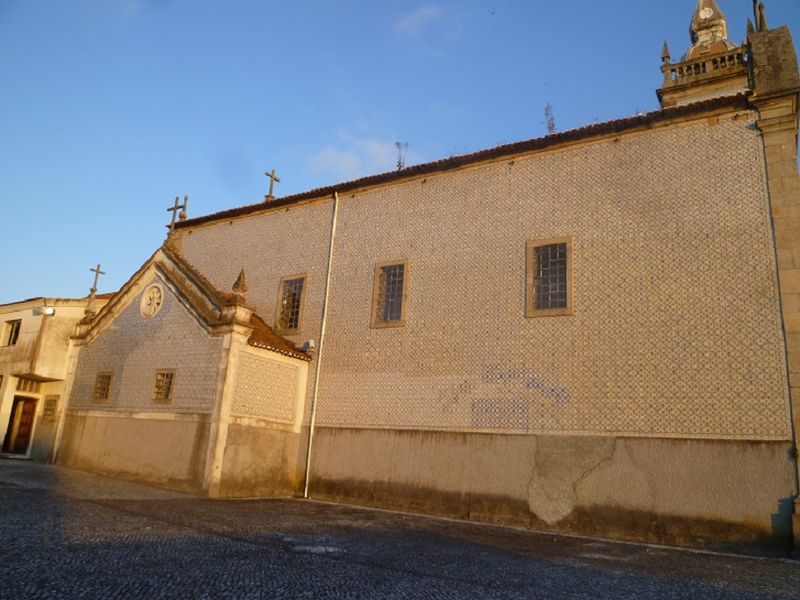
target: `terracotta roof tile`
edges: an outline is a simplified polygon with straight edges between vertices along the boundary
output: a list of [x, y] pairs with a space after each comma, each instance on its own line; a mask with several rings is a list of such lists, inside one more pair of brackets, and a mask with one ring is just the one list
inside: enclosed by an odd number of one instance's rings
[[295, 358], [308, 361], [312, 359], [310, 355], [296, 348], [295, 344], [274, 332], [271, 327], [255, 314], [250, 317], [250, 323], [254, 328], [248, 342], [252, 346], [266, 349]]

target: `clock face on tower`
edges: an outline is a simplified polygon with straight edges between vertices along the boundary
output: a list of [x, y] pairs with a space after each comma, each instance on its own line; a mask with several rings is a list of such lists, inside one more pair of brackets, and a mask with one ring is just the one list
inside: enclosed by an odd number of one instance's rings
[[699, 16], [704, 20], [710, 19], [714, 14], [714, 13], [713, 9], [706, 7], [700, 11]]
[[164, 298], [163, 289], [158, 285], [152, 285], [146, 289], [142, 296], [140, 307], [141, 314], [146, 318], [150, 318], [156, 315], [160, 310], [163, 304]]

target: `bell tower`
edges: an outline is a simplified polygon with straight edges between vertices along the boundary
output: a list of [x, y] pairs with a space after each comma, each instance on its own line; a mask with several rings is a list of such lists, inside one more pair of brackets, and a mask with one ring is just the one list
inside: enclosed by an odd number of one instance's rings
[[663, 86], [657, 92], [662, 109], [744, 92], [748, 90], [747, 54], [746, 46], [733, 44], [728, 38], [727, 19], [715, 0], [698, 0], [690, 25], [691, 46], [678, 62], [673, 63], [666, 43], [662, 55], [662, 72], [664, 79]]
[[683, 59], [698, 58], [702, 56], [726, 51], [736, 47], [728, 41], [727, 20], [715, 0], [699, 0], [692, 17], [690, 28], [690, 37], [693, 44]]

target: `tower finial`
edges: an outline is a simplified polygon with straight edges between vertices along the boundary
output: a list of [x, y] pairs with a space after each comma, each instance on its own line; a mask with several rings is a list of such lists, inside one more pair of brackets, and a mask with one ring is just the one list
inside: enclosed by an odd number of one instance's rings
[[760, 2], [758, 6], [759, 22], [759, 32], [768, 31], [768, 27], [767, 22], [765, 11], [765, 2]]
[[755, 23], [755, 31], [761, 31], [760, 21], [759, 8], [758, 3], [759, 5], [759, 0], [753, 0], [753, 11]]
[[236, 296], [243, 297], [247, 291], [247, 287], [244, 269], [242, 268], [237, 278], [232, 287], [232, 291]]
[[725, 16], [717, 4], [715, 0], [698, 0], [690, 25], [690, 37], [693, 44], [686, 56], [686, 60], [723, 50], [730, 46], [728, 39], [727, 24]]
[[669, 63], [671, 60], [670, 52], [667, 41], [665, 41], [663, 46], [661, 58], [662, 58], [662, 62], [665, 64]]

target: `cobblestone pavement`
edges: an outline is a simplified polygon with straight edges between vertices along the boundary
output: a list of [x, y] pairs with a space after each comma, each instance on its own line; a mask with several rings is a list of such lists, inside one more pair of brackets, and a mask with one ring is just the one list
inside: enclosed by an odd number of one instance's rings
[[319, 598], [712, 598], [737, 599], [800, 598], [800, 562], [718, 555], [551, 535], [403, 514], [298, 500], [210, 501], [80, 472], [17, 461], [0, 460], [0, 598]]

